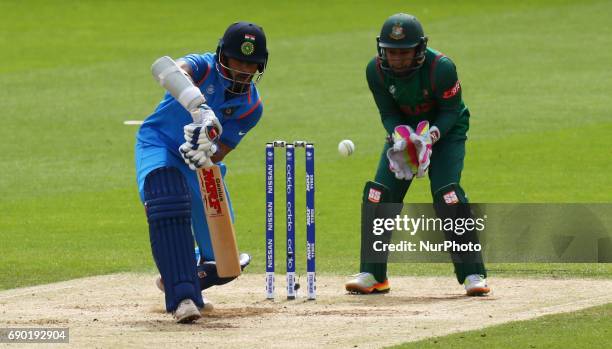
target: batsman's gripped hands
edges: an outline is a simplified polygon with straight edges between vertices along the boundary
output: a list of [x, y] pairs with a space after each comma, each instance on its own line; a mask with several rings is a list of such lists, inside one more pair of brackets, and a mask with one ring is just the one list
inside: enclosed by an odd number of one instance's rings
[[193, 170], [205, 166], [210, 166], [211, 162], [210, 159], [217, 150], [217, 142], [222, 132], [222, 127], [218, 119], [210, 107], [204, 103], [191, 112], [194, 122], [184, 126], [184, 137], [186, 142], [179, 147], [179, 151], [185, 162]]

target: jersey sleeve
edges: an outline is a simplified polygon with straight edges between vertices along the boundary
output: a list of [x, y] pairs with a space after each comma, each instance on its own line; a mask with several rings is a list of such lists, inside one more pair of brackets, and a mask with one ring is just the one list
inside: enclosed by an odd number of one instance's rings
[[189, 64], [191, 68], [192, 72], [192, 78], [196, 85], [199, 85], [199, 83], [208, 73], [211, 68], [211, 64], [205, 55], [197, 54], [189, 54], [179, 59]]
[[380, 114], [381, 120], [388, 134], [393, 134], [395, 127], [403, 123], [402, 113], [393, 97], [386, 88], [384, 82], [384, 78], [375, 58], [370, 61], [366, 69], [366, 76], [368, 84]]
[[439, 128], [440, 132], [440, 136], [443, 136], [451, 130], [458, 120], [463, 109], [462, 105], [461, 86], [457, 74], [455, 65], [449, 58], [444, 56], [439, 60], [434, 68], [434, 73], [433, 86], [434, 94], [438, 108], [438, 113], [433, 124]]
[[237, 119], [231, 119], [224, 123], [223, 124], [223, 130], [219, 141], [233, 149], [237, 147], [237, 146], [244, 137], [259, 121], [263, 113], [263, 108], [262, 103], [259, 103], [253, 111], [243, 118]]

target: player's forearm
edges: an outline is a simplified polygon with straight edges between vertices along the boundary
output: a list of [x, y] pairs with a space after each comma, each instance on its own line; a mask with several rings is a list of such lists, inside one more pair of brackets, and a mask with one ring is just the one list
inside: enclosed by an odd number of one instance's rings
[[394, 133], [395, 127], [405, 123], [403, 120], [402, 113], [399, 109], [397, 103], [381, 82], [374, 65], [370, 64], [368, 67], [367, 76], [368, 85], [372, 94], [374, 100], [381, 117], [381, 120], [386, 131], [389, 135]]
[[215, 153], [211, 158], [212, 162], [216, 163], [223, 160], [226, 155], [234, 149], [220, 142], [218, 144], [218, 149]]
[[396, 114], [388, 113], [384, 113], [384, 115], [381, 111], [381, 119], [384, 127], [387, 133], [387, 134], [392, 135], [394, 132], [395, 127], [406, 123], [406, 122], [400, 115]]
[[443, 110], [437, 115], [436, 119], [433, 123], [439, 130], [441, 138], [450, 131], [455, 125], [460, 117], [461, 111], [447, 110]]
[[185, 72], [188, 74], [192, 81], [193, 83], [194, 78], [194, 74], [191, 66], [189, 63], [182, 59], [178, 59], [176, 62], [179, 67]]
[[194, 85], [190, 75], [173, 60], [169, 56], [164, 56], [154, 62], [151, 69], [154, 77], [162, 87], [166, 89], [185, 109], [191, 112], [196, 109], [199, 105], [205, 103], [205, 99], [198, 88]]
[[393, 99], [385, 94], [387, 92], [381, 91], [373, 90], [373, 96], [381, 117], [382, 122], [387, 134], [393, 134], [395, 127], [399, 125], [404, 124], [403, 118], [400, 111], [399, 111], [395, 102]]

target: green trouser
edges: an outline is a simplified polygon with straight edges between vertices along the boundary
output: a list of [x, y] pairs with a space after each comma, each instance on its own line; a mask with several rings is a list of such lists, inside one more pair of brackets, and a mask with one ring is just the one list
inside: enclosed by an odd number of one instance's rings
[[[430, 166], [428, 172], [432, 197], [434, 202], [442, 199], [441, 190], [454, 184], [460, 202], [467, 203], [467, 199], [459, 184], [465, 156], [465, 136], [449, 135], [433, 145]], [[394, 174], [389, 168], [389, 163], [386, 153], [390, 146], [387, 142], [383, 149], [376, 175], [375, 181], [388, 187], [390, 191], [391, 203], [402, 203], [412, 181], [396, 179]], [[462, 284], [466, 276], [473, 274], [480, 274], [486, 276], [486, 270], [481, 258], [480, 261], [472, 263], [453, 263], [458, 282]], [[380, 283], [387, 279], [387, 263], [368, 263], [361, 261], [360, 272], [371, 272]]]

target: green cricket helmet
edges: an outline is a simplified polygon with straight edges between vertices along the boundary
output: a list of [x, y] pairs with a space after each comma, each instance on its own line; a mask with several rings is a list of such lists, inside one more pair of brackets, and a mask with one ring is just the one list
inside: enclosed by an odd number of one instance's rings
[[[383, 25], [380, 34], [377, 38], [377, 51], [382, 63], [381, 66], [384, 70], [400, 77], [406, 78], [411, 76], [421, 67], [425, 60], [425, 55], [428, 39], [425, 35], [422, 27], [417, 18], [411, 15], [402, 13], [398, 13], [388, 18]], [[408, 70], [400, 74], [394, 73], [387, 63], [385, 48], [415, 48], [415, 55], [410, 67]]]

